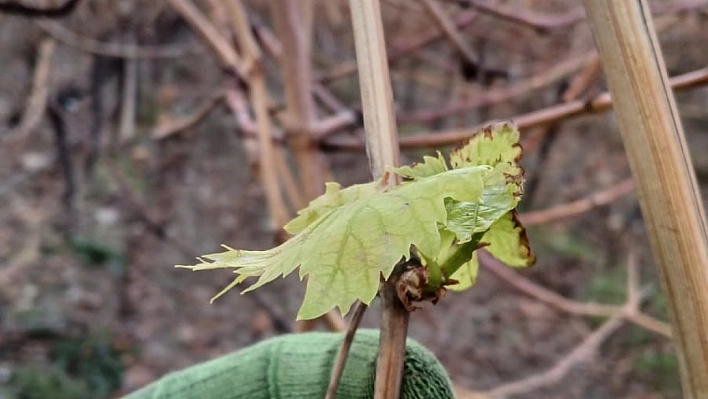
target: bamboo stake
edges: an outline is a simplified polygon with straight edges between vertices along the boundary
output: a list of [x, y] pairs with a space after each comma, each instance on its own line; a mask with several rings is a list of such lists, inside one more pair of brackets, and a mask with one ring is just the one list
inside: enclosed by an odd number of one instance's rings
[[656, 263], [659, 270], [672, 321], [679, 359], [684, 398], [703, 399], [708, 391], [708, 228], [688, 150], [647, 4], [641, 0], [614, 1], [610, 0], [584, 0], [585, 6], [614, 102], [620, 129], [636, 184], [640, 202]]
[[[392, 100], [392, 91], [389, 74], [379, 0], [350, 0], [350, 4], [361, 90], [364, 124], [367, 140], [366, 150], [374, 180], [385, 174], [385, 167], [398, 165], [399, 154], [397, 132]], [[381, 330], [374, 399], [399, 399], [402, 378], [409, 314], [396, 295], [395, 272], [388, 281], [382, 282], [379, 292], [382, 302], [382, 313]], [[399, 183], [393, 175], [387, 182], [392, 187]]]

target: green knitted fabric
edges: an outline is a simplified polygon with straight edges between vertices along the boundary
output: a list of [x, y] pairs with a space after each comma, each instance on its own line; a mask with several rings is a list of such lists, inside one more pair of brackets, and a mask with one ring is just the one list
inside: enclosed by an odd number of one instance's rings
[[[311, 333], [286, 335], [267, 340], [226, 356], [167, 375], [155, 382], [123, 398], [124, 399], [313, 399], [324, 398], [334, 360], [342, 342], [344, 333]], [[401, 399], [450, 399], [454, 397], [448, 376], [433, 354], [416, 342], [408, 339], [404, 373], [402, 384]], [[378, 347], [378, 330], [358, 330], [338, 389], [336, 399], [373, 399], [376, 359]]]

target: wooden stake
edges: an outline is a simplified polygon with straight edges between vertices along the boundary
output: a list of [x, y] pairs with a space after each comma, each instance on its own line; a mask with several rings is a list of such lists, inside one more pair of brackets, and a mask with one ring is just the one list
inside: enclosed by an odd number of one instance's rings
[[636, 184], [647, 230], [669, 308], [679, 357], [684, 398], [705, 398], [708, 391], [708, 228], [688, 150], [647, 4], [644, 0], [584, 0], [589, 20], [614, 102], [620, 129]]
[[[364, 124], [367, 140], [366, 148], [374, 180], [385, 174], [386, 166], [397, 166], [399, 157], [398, 140], [393, 108], [392, 95], [380, 9], [378, 0], [350, 0], [350, 4], [361, 90]], [[388, 280], [382, 283], [379, 292], [382, 302], [382, 316], [380, 341], [374, 399], [399, 399], [402, 378], [409, 314], [395, 294], [395, 272]], [[387, 183], [392, 187], [399, 183], [393, 175]]]

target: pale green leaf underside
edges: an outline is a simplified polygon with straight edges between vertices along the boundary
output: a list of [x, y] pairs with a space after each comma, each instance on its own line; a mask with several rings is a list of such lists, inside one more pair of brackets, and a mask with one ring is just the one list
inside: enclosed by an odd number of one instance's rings
[[462, 202], [478, 202], [483, 194], [483, 177], [492, 170], [487, 166], [474, 166], [449, 171], [401, 185], [387, 192], [379, 192], [335, 207], [312, 222], [297, 235], [278, 247], [265, 251], [247, 251], [230, 249], [226, 252], [204, 256], [207, 261], [188, 268], [195, 270], [222, 268], [236, 268], [237, 279], [216, 297], [248, 277], [258, 277], [257, 281], [244, 292], [250, 291], [280, 276], [287, 275], [300, 265], [300, 278], [309, 275], [305, 297], [297, 318], [308, 319], [318, 317], [336, 306], [344, 314], [357, 299], [368, 305], [376, 295], [381, 273], [386, 279], [399, 259], [409, 257], [411, 244], [424, 253], [436, 253], [440, 247], [439, 225], [445, 225], [447, 218], [444, 199], [449, 198]]
[[484, 235], [481, 241], [489, 244], [485, 249], [496, 258], [509, 266], [516, 267], [528, 267], [533, 265], [536, 259], [531, 249], [523, 227], [518, 221], [513, 211], [506, 214], [494, 223], [491, 227]]

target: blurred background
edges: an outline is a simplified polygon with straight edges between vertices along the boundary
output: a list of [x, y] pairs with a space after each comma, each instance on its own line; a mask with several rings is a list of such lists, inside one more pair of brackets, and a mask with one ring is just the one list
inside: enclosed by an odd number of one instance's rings
[[[196, 273], [172, 268], [225, 245], [241, 249], [267, 249], [285, 238], [279, 227], [331, 180], [347, 185], [371, 180], [365, 153], [351, 21], [346, 0], [0, 0], [0, 399], [116, 398], [173, 371], [298, 328], [293, 321], [305, 287], [294, 275], [241, 297], [234, 290], [211, 305], [208, 300], [233, 279], [229, 271]], [[565, 0], [381, 0], [381, 4], [404, 164], [453, 147], [487, 121], [513, 119], [521, 126], [527, 184], [521, 211], [539, 262], [530, 270], [513, 271], [487, 259], [475, 287], [465, 293], [449, 293], [439, 304], [412, 313], [410, 334], [440, 357], [462, 397], [659, 399], [680, 397], [680, 383], [663, 300], [628, 167], [594, 45], [580, 2]], [[669, 75], [678, 77], [677, 101], [704, 200], [708, 197], [708, 91], [706, 87], [708, 2], [704, 1], [650, 1]], [[615, 316], [631, 295], [641, 296], [641, 311], [632, 317]], [[364, 319], [364, 327], [377, 327], [380, 311], [376, 301]], [[306, 327], [324, 330], [338, 325], [334, 314], [328, 322]], [[232, 5], [243, 6], [240, 20]]]

